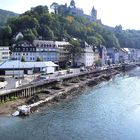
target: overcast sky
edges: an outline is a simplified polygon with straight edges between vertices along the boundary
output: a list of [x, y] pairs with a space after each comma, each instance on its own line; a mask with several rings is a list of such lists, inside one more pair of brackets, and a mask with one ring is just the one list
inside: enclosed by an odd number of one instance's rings
[[[98, 19], [101, 19], [103, 24], [109, 25], [114, 27], [121, 24], [122, 25], [124, 29], [139, 29], [140, 31], [140, 0], [75, 0], [76, 6], [84, 9], [85, 13], [90, 14], [90, 12], [93, 5], [98, 12]], [[70, 0], [0, 0], [0, 9], [3, 9], [12, 11], [18, 13], [22, 13], [29, 9], [38, 5], [46, 5], [50, 6], [51, 3], [55, 1], [56, 2], [60, 4], [62, 4], [67, 3], [69, 6]]]

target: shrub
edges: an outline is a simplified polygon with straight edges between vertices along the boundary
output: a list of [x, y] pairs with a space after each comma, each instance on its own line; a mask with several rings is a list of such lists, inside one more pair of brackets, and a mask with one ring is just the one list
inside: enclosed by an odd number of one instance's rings
[[0, 82], [4, 82], [5, 80], [5, 78], [4, 77], [0, 77]]

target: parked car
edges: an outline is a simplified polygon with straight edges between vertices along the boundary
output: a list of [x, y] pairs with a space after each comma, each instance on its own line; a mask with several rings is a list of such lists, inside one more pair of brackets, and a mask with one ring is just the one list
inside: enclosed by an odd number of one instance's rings
[[49, 80], [49, 76], [41, 76], [39, 77], [43, 80]]

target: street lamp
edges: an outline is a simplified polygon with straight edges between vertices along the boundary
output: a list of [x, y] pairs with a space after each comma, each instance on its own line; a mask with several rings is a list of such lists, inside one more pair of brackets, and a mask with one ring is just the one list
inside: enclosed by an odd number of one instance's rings
[[14, 64], [13, 66], [13, 78], [14, 76]]

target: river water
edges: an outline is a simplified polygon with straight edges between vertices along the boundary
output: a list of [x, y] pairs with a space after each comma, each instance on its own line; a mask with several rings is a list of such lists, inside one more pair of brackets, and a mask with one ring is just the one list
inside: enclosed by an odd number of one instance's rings
[[18, 118], [10, 117], [0, 118], [0, 140], [140, 140], [140, 69], [138, 68], [124, 75], [117, 76], [109, 82], [105, 82], [99, 85], [98, 87], [82, 91], [83, 93], [69, 101], [65, 101], [59, 104], [51, 106], [51, 107], [38, 113], [33, 114], [29, 117], [25, 118]]

